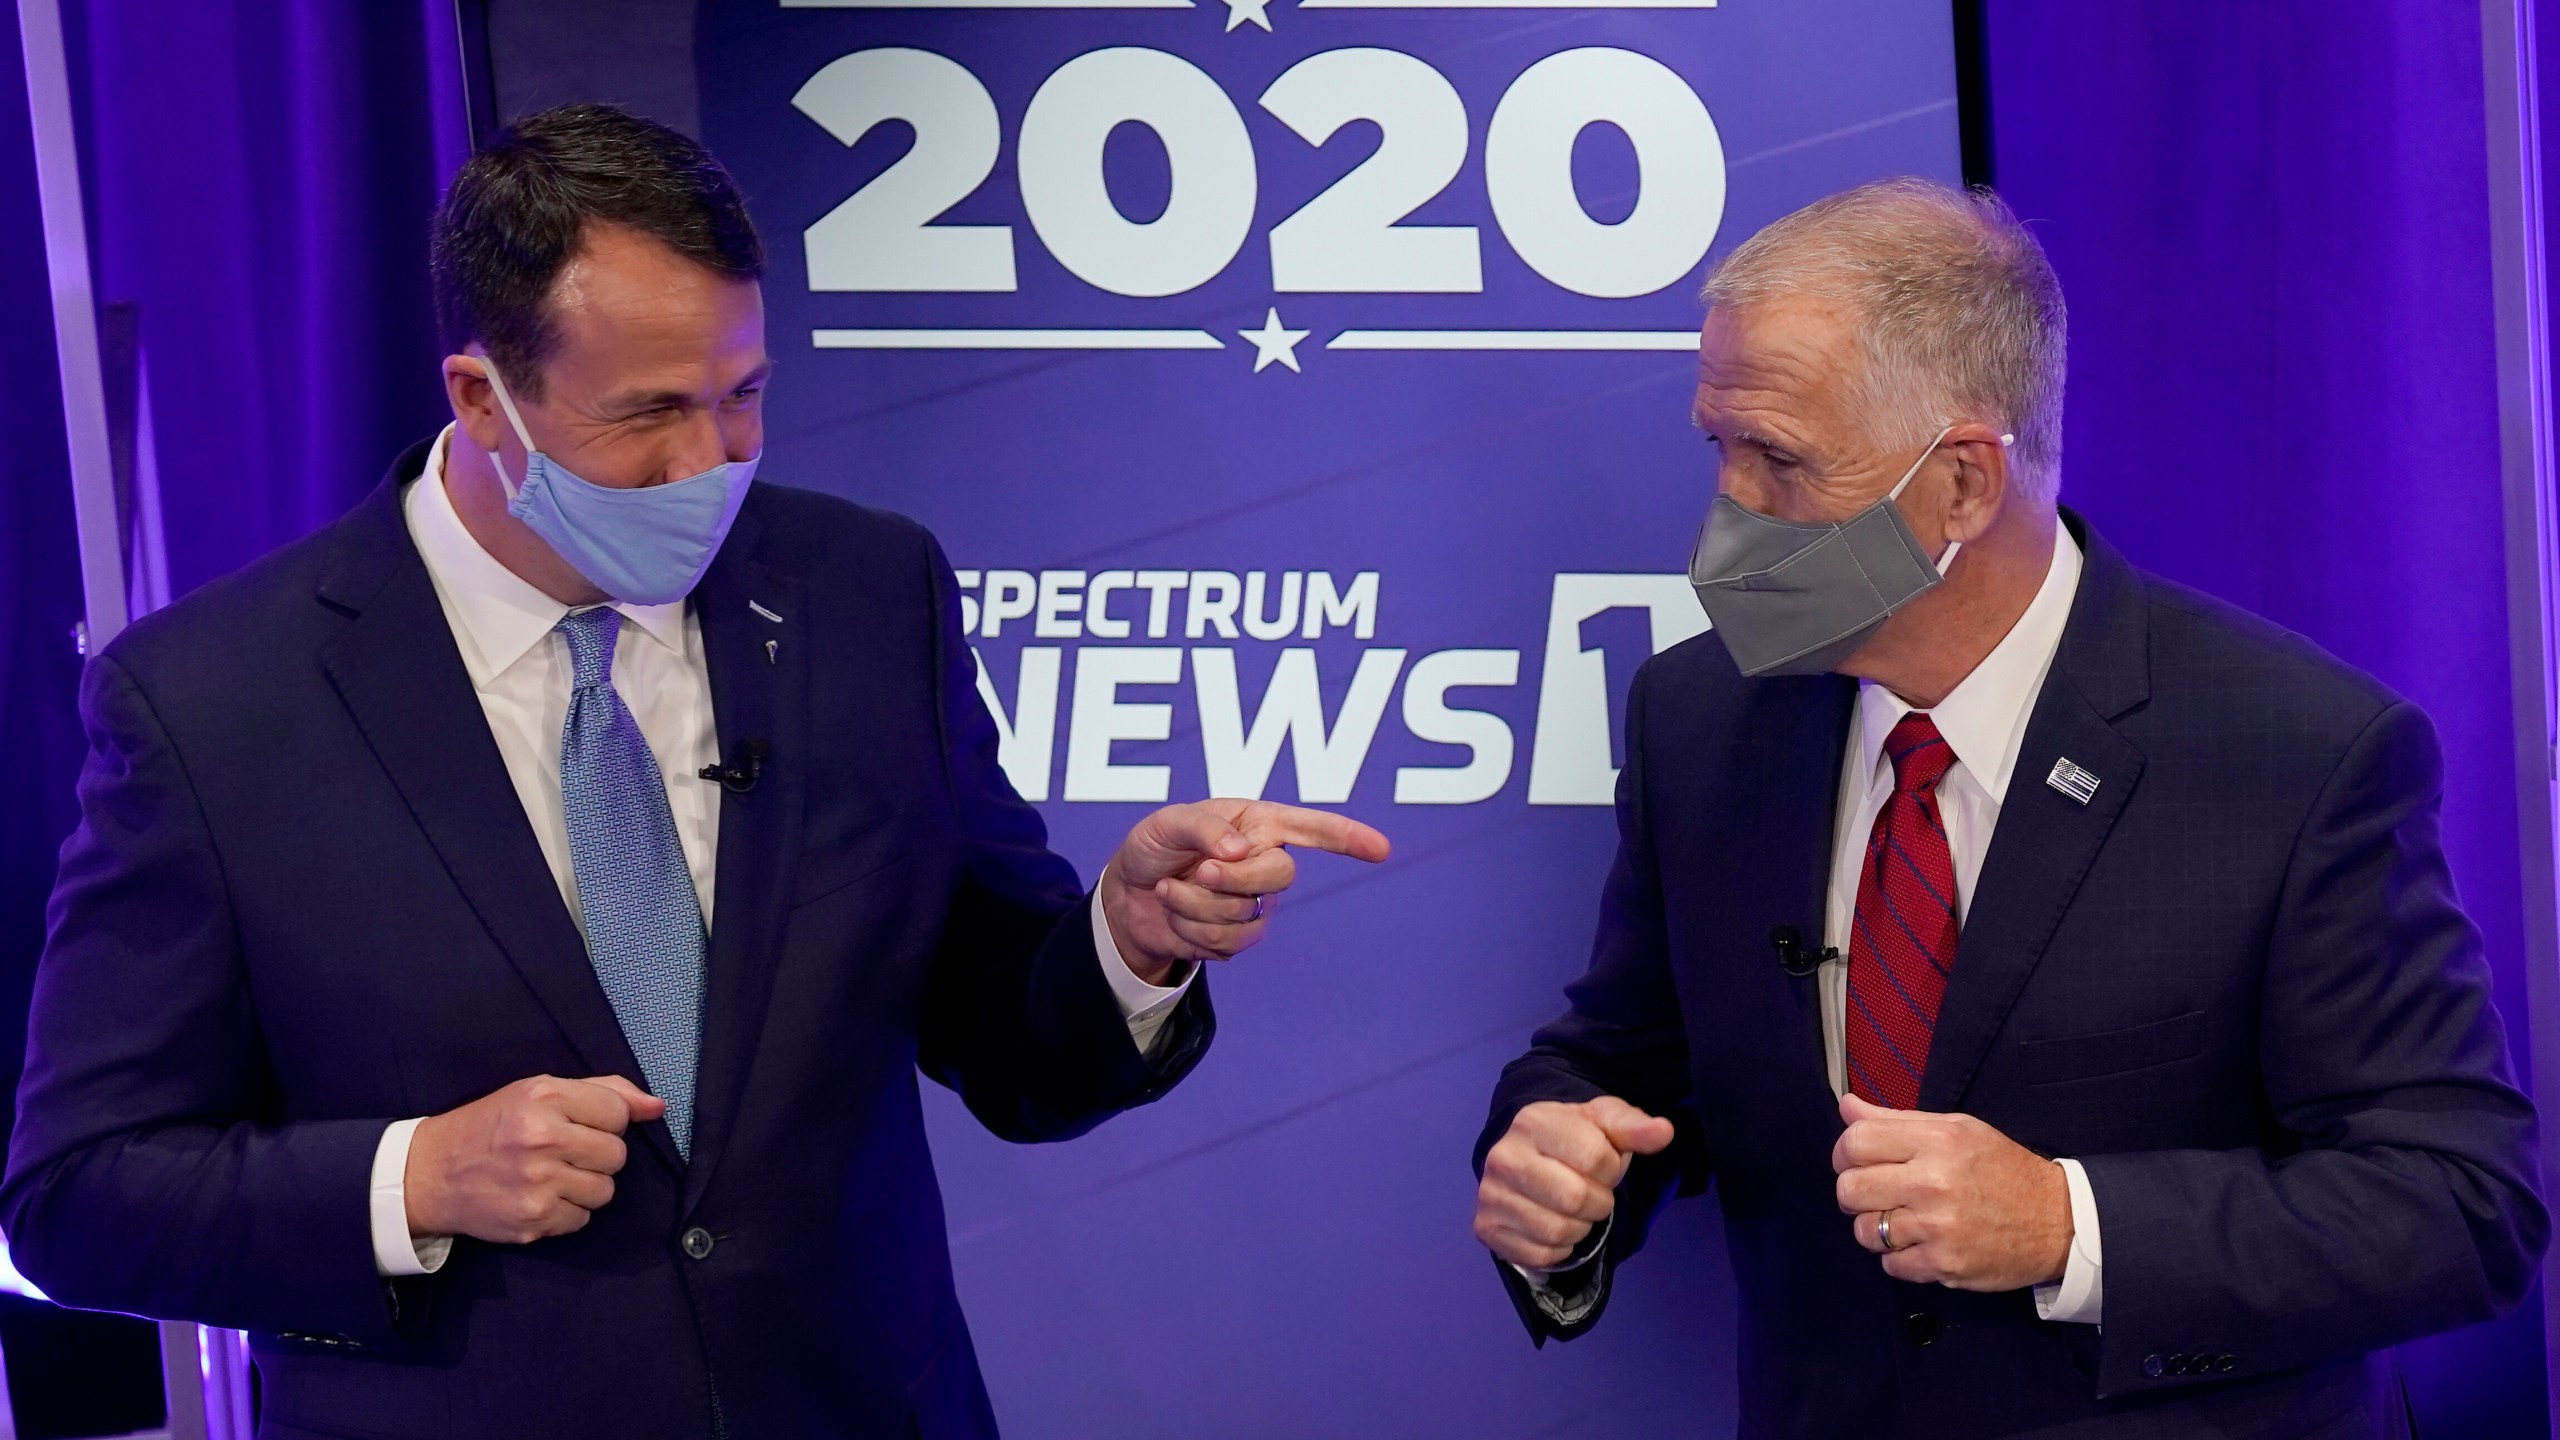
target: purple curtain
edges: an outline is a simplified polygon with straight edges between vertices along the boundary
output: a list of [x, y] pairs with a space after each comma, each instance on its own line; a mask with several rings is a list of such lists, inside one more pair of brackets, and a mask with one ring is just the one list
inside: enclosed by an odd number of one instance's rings
[[[2073, 309], [2063, 494], [2138, 563], [2262, 613], [2380, 676], [2433, 715], [2446, 748], [2445, 839], [2467, 906], [2485, 934], [2519, 1067], [2524, 1070], [2526, 1005], [2494, 368], [2479, 8], [2368, 0], [2317, 6], [2180, 0], [2136, 6], [1990, 0], [1987, 17], [1998, 186], [2047, 244]], [[2539, 1296], [2506, 1321], [2408, 1347], [2401, 1356], [2423, 1430], [2437, 1435], [2548, 1434]]]
[[[75, 709], [80, 660], [71, 637], [83, 609], [46, 261], [18, 34], [13, 24], [0, 39], [0, 758], [0, 938], [0, 1035], [21, 1036], [59, 843], [75, 821], [72, 787], [84, 750]], [[17, 1044], [0, 1044], [0, 1078], [13, 1092], [21, 1060]], [[14, 1112], [0, 1106], [0, 1141], [5, 1141]]]
[[[84, 613], [45, 252], [18, 30], [13, 22], [0, 31], [0, 1034], [22, 1036], [58, 846], [75, 821], [73, 784], [85, 751], [75, 708], [81, 660], [71, 634]], [[0, 1351], [5, 1351], [16, 1433], [30, 1436], [123, 1433], [162, 1424], [155, 1329], [131, 1317], [70, 1313], [17, 1295], [0, 1294]], [[17, 1044], [0, 1044], [0, 1085], [13, 1095], [22, 1057]], [[0, 1104], [0, 1144], [5, 1142], [15, 1111]]]
[[446, 419], [425, 269], [427, 223], [457, 143], [451, 0], [351, 4], [349, 0], [85, 0], [76, 9], [74, 64], [86, 86], [81, 115], [101, 301], [135, 303], [154, 409], [173, 592], [182, 593], [336, 517], [376, 482], [398, 451]]

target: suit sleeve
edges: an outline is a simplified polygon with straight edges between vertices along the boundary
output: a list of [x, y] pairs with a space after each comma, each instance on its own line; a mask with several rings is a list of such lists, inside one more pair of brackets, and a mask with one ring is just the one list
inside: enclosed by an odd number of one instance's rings
[[926, 539], [928, 580], [937, 627], [935, 676], [947, 778], [966, 852], [925, 1001], [919, 1060], [926, 1073], [957, 1092], [980, 1122], [1003, 1139], [1028, 1142], [1073, 1138], [1123, 1110], [1164, 1095], [1197, 1064], [1215, 1032], [1205, 976], [1197, 976], [1142, 1056], [1102, 969], [1085, 892], [1070, 865], [1048, 849], [1042, 819], [1018, 795], [998, 763], [996, 729], [976, 689], [976, 660], [960, 628], [957, 581], [937, 544]]
[[1599, 1321], [1614, 1267], [1640, 1250], [1653, 1217], [1674, 1193], [1698, 1194], [1708, 1181], [1708, 1160], [1691, 1106], [1692, 1079], [1685, 1032], [1671, 974], [1644, 779], [1644, 716], [1649, 665], [1638, 672], [1627, 706], [1627, 765], [1619, 777], [1615, 805], [1621, 839], [1604, 890], [1591, 962], [1584, 975], [1567, 987], [1567, 1012], [1535, 1033], [1529, 1050], [1506, 1067], [1496, 1086], [1490, 1117], [1475, 1147], [1474, 1164], [1480, 1177], [1487, 1154], [1522, 1108], [1537, 1101], [1578, 1102], [1609, 1094], [1675, 1122], [1676, 1141], [1659, 1155], [1636, 1157], [1620, 1187], [1607, 1241], [1596, 1260], [1558, 1283], [1579, 1299], [1591, 1285], [1604, 1288], [1573, 1308], [1574, 1319], [1563, 1322], [1540, 1306], [1517, 1271], [1497, 1260], [1496, 1270], [1534, 1340], [1576, 1338]]
[[142, 690], [110, 653], [88, 667], [81, 702], [90, 751], [78, 787], [81, 823], [63, 849], [31, 1009], [28, 1048], [0, 1207], [15, 1262], [60, 1303], [249, 1329], [339, 1335], [360, 1343], [396, 1345], [402, 1291], [375, 1274], [367, 1209], [370, 1166], [387, 1119], [290, 1123], [280, 1118], [218, 854], [181, 761]]
[[2083, 1158], [2104, 1225], [2107, 1283], [2098, 1393], [2102, 1398], [2196, 1383], [2159, 1357], [2203, 1353], [2231, 1359], [2215, 1378], [2282, 1371], [2487, 1319], [2516, 1303], [2531, 1283], [2548, 1236], [2549, 1218], [2537, 1191], [2533, 1107], [2514, 1085], [2479, 935], [2460, 910], [2438, 837], [2441, 758], [2432, 728], [2416, 708], [2400, 703], [2376, 717], [2339, 762], [2301, 828], [2270, 937], [2259, 1024], [2271, 1146], [2237, 1151], [2172, 1151]]

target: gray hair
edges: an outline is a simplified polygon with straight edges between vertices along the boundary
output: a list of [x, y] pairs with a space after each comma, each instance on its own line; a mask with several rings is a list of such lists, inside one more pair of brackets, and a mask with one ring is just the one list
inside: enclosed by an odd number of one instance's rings
[[1780, 294], [1816, 295], [1846, 302], [1855, 317], [1867, 371], [1854, 382], [1877, 439], [1896, 448], [1923, 445], [1942, 425], [1976, 419], [2015, 433], [2014, 464], [2023, 492], [2050, 501], [2058, 487], [2067, 315], [2060, 285], [2041, 247], [2002, 200], [1987, 189], [1962, 190], [1923, 178], [1905, 177], [1874, 182], [1819, 200], [1768, 225], [1726, 257], [1708, 275], [1702, 297], [1709, 305], [1742, 308]]

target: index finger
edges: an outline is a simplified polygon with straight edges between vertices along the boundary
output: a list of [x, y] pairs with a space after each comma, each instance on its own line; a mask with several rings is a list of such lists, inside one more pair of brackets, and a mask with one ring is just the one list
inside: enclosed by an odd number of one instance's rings
[[1850, 1214], [1891, 1211], [1908, 1203], [1914, 1198], [1910, 1167], [1899, 1163], [1851, 1168], [1841, 1173], [1835, 1181], [1835, 1197], [1841, 1212]]
[[1906, 1162], [1918, 1156], [1921, 1139], [1919, 1128], [1907, 1122], [1888, 1119], [1868, 1119], [1848, 1126], [1835, 1143], [1833, 1158], [1835, 1172], [1865, 1166]]
[[634, 1098], [650, 1098], [620, 1076], [571, 1081], [562, 1086], [559, 1093], [559, 1108], [563, 1117], [580, 1126], [613, 1134], [621, 1134], [630, 1124]]
[[620, 1136], [606, 1132], [598, 1127], [581, 1126], [572, 1130], [559, 1149], [560, 1158], [571, 1167], [598, 1175], [612, 1175], [618, 1173], [627, 1161], [628, 1150], [626, 1141]]
[[1626, 1161], [1599, 1126], [1580, 1114], [1544, 1115], [1527, 1130], [1527, 1137], [1537, 1152], [1595, 1181], [1612, 1187], [1623, 1174]]
[[1373, 863], [1384, 861], [1391, 852], [1391, 844], [1382, 833], [1365, 824], [1338, 813], [1258, 801], [1237, 818], [1237, 826], [1259, 845], [1276, 843], [1320, 849]]

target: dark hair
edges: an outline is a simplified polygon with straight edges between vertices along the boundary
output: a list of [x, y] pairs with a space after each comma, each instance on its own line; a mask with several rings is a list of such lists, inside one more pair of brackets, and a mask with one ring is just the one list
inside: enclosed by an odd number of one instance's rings
[[476, 340], [514, 388], [533, 398], [540, 395], [539, 365], [557, 339], [548, 301], [560, 273], [581, 248], [589, 225], [612, 224], [639, 230], [724, 277], [754, 281], [764, 272], [763, 247], [734, 182], [706, 147], [671, 128], [602, 104], [570, 104], [541, 111], [511, 124], [464, 164], [449, 187], [433, 223], [430, 270], [444, 344], [456, 353]]

